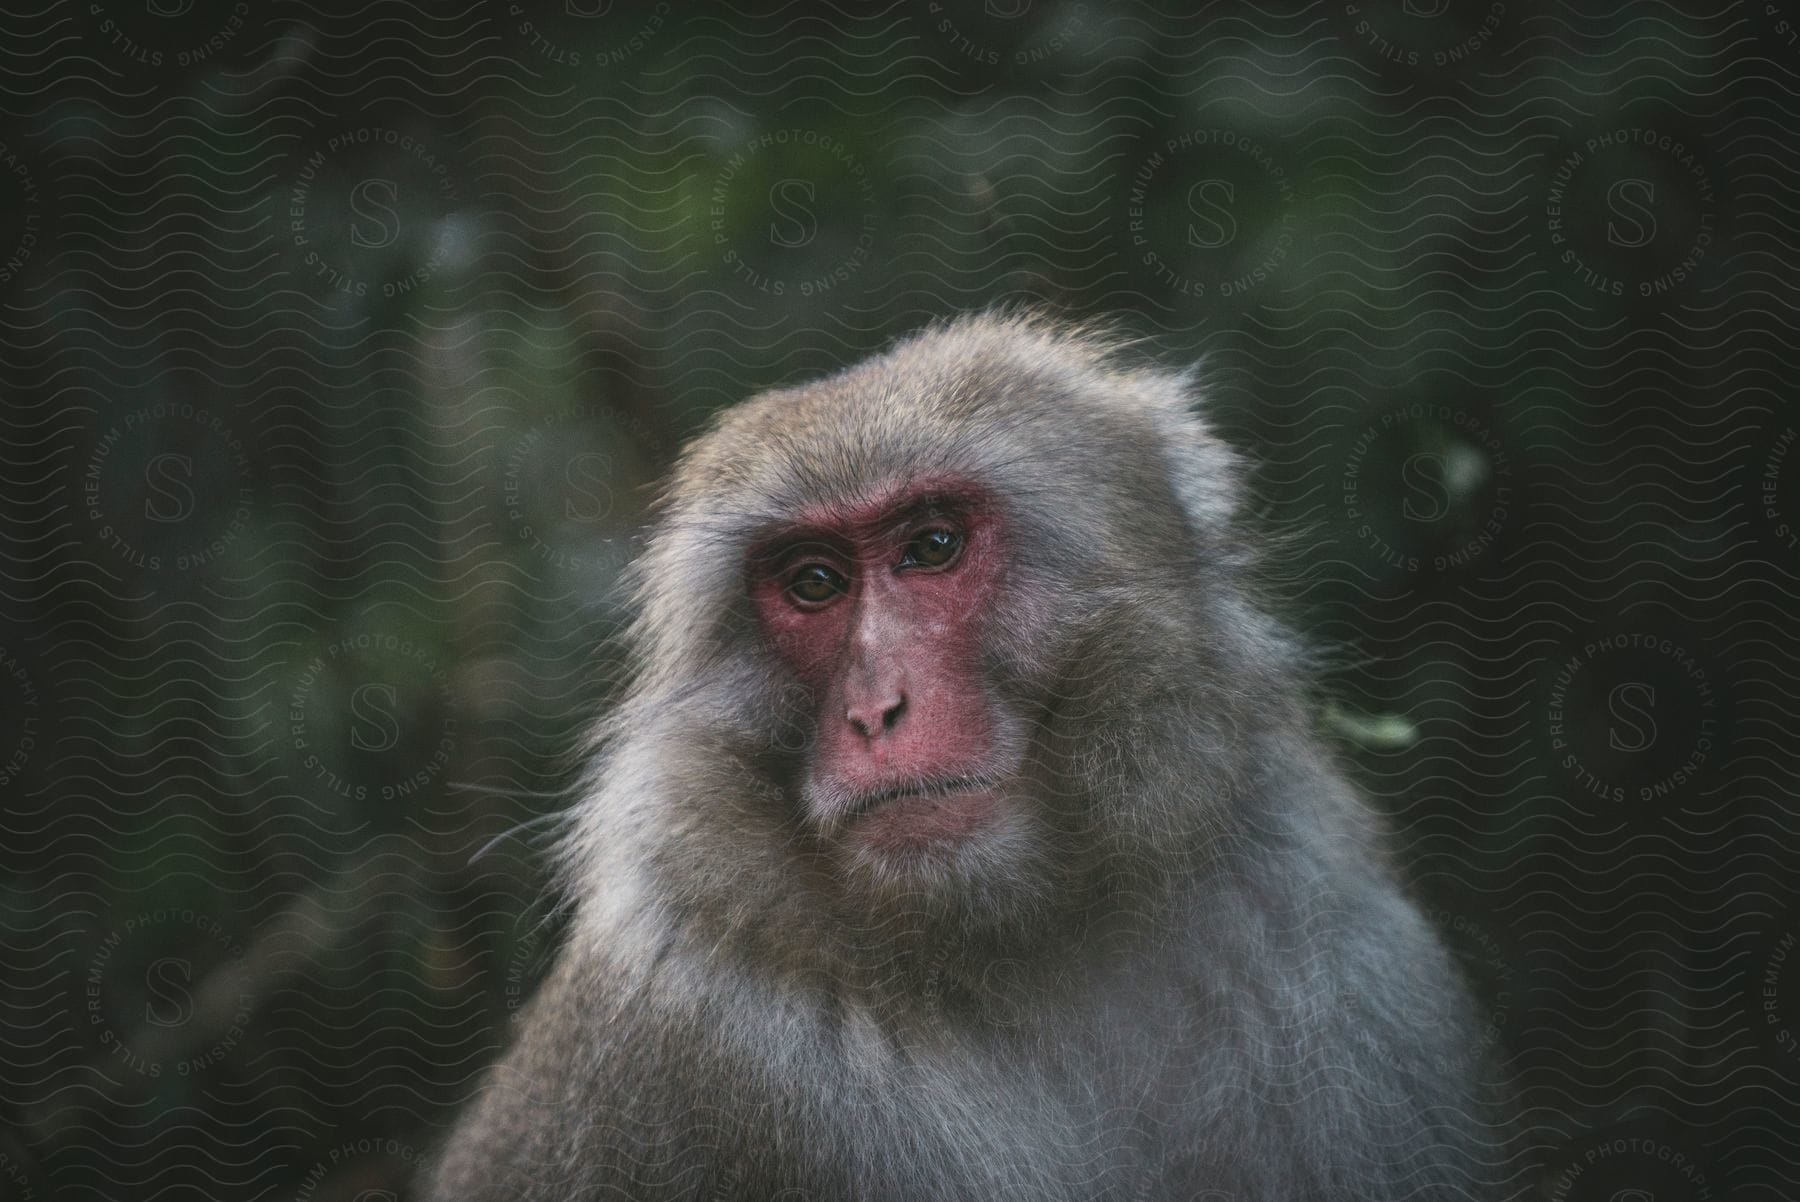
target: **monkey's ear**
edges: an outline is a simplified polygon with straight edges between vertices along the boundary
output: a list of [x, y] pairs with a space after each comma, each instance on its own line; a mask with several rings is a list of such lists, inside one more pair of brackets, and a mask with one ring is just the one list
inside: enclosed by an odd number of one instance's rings
[[1247, 493], [1245, 464], [1241, 457], [1214, 433], [1201, 413], [1202, 406], [1197, 367], [1181, 373], [1158, 373], [1145, 383], [1153, 398], [1152, 409], [1167, 456], [1171, 483], [1191, 521], [1202, 534], [1216, 536], [1227, 530], [1241, 511]]

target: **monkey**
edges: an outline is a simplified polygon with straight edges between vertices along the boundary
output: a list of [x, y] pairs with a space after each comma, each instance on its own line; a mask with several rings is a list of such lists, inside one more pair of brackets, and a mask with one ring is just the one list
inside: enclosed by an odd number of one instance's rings
[[1191, 373], [1162, 368], [1105, 328], [1026, 311], [988, 312], [937, 322], [832, 377], [764, 392], [725, 410], [681, 453], [629, 576], [631, 683], [596, 731], [587, 779], [556, 856], [570, 911], [564, 941], [509, 1050], [435, 1157], [424, 1196], [443, 1201], [600, 1199], [1206, 1199], [1218, 1201], [1491, 1198], [1505, 1158], [1467, 988], [1395, 870], [1376, 824], [1316, 728], [1308, 651], [1266, 604], [1261, 541], [1248, 530], [1248, 467], [1205, 418]]

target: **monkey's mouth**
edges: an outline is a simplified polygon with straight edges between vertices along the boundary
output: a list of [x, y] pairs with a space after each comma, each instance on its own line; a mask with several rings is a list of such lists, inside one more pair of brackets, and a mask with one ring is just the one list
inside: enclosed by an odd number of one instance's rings
[[990, 782], [965, 775], [936, 781], [911, 782], [867, 793], [855, 800], [846, 812], [845, 829], [857, 841], [872, 849], [895, 851], [941, 848], [961, 842], [992, 823], [999, 816], [1000, 800]]

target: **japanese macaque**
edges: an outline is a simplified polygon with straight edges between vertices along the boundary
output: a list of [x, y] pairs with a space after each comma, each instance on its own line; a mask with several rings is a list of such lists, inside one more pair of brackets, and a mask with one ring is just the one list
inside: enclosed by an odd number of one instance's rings
[[1207, 1199], [1219, 1202], [1486, 1197], [1505, 1160], [1482, 1095], [1477, 1036], [1452, 962], [1388, 868], [1366, 811], [1313, 732], [1296, 645], [1253, 601], [1254, 545], [1240, 528], [1241, 466], [1196, 413], [1188, 379], [1135, 362], [1107, 336], [1031, 316], [979, 315], [933, 327], [830, 379], [762, 394], [728, 411], [683, 454], [635, 573], [634, 685], [604, 723], [560, 862], [574, 908], [565, 944], [507, 1056], [445, 1145], [426, 1196], [446, 1202], [594, 1199]]

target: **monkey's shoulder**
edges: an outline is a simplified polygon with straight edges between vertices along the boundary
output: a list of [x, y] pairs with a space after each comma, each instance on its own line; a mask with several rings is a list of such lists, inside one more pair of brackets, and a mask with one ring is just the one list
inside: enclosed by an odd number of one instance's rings
[[[1413, 1090], [1443, 1070], [1429, 1061], [1459, 1034], [1419, 1029], [1402, 995], [1436, 970], [1371, 959], [1368, 947], [1338, 948], [1279, 931], [1254, 950], [1271, 958], [1264, 978], [1243, 943], [1229, 949], [1230, 969], [1157, 968], [1154, 960], [1113, 967], [1114, 981], [1072, 981], [1068, 998], [1109, 998], [1105, 1005], [1059, 1004], [1050, 982], [1020, 972], [940, 973], [926, 993], [886, 1003], [824, 979], [800, 986], [692, 945], [670, 944], [629, 963], [590, 942], [567, 946], [528, 1014], [522, 1035], [466, 1127], [474, 1142], [450, 1151], [439, 1197], [483, 1198], [482, 1182], [504, 1183], [504, 1197], [532, 1200], [600, 1195], [606, 1188], [646, 1199], [773, 1196], [795, 1187], [814, 1197], [1063, 1197], [1072, 1180], [1094, 1185], [1083, 1197], [1153, 1197], [1230, 1182], [1246, 1197], [1308, 1196], [1298, 1183], [1330, 1181], [1344, 1160], [1373, 1150], [1320, 1145], [1306, 1131], [1357, 1129], [1347, 1105], [1373, 1095], [1405, 1113]], [[1425, 1127], [1379, 1132], [1383, 1146], [1426, 1146], [1442, 1137]], [[1296, 1122], [1273, 1126], [1258, 1120], [1260, 1099], [1285, 1095]], [[1293, 990], [1295, 962], [1310, 962], [1312, 988]], [[987, 1152], [970, 1155], [967, 1132], [983, 1131]], [[1289, 1178], [1263, 1180], [1261, 1166], [1282, 1165]]]

